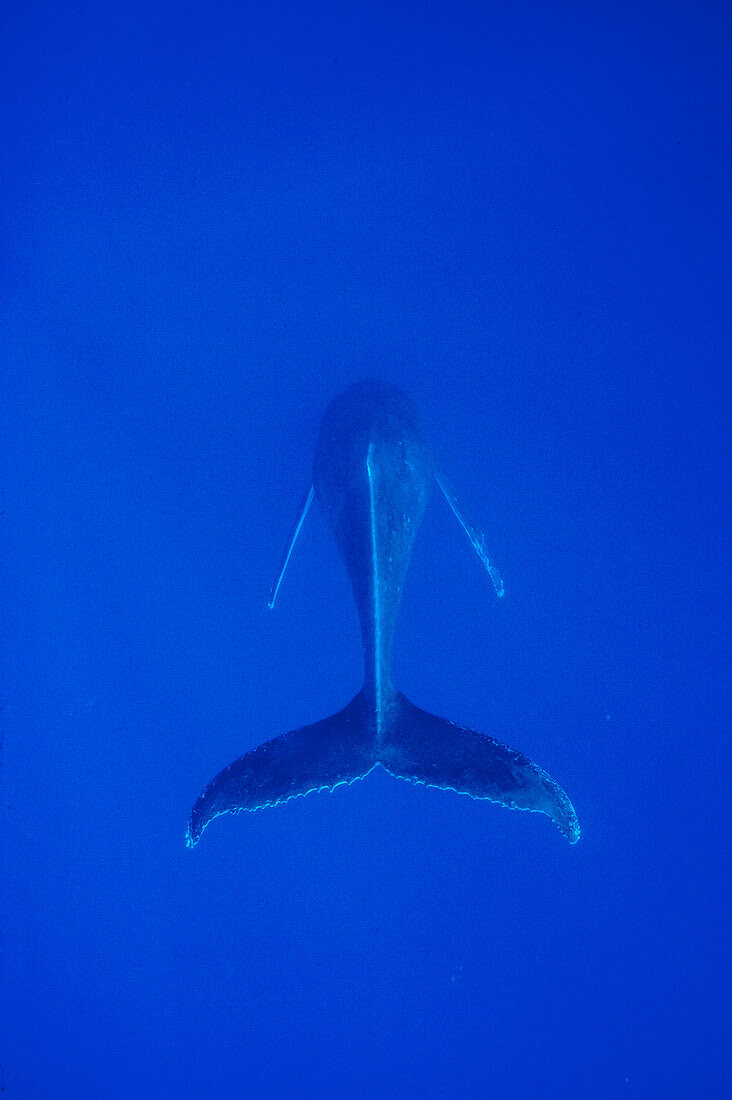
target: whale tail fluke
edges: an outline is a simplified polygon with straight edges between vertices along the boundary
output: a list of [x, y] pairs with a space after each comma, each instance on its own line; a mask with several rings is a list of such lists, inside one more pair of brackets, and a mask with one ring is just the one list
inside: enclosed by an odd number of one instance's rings
[[571, 844], [580, 839], [580, 829], [575, 811], [566, 793], [545, 771], [522, 754], [479, 732], [463, 727], [418, 708], [404, 696], [399, 695], [398, 717], [379, 753], [379, 763], [394, 776], [430, 786], [466, 793], [477, 799], [486, 799], [510, 808], [544, 813], [554, 822]]
[[477, 799], [487, 799], [507, 807], [547, 814], [571, 843], [578, 841], [581, 832], [574, 809], [566, 794], [545, 771], [522, 754], [477, 731], [461, 727], [418, 708], [400, 693], [388, 710], [378, 733], [373, 712], [362, 691], [341, 711], [321, 721], [283, 735], [247, 753], [217, 775], [206, 788], [193, 808], [187, 831], [187, 845], [194, 847], [208, 823], [221, 814], [255, 810], [362, 778], [378, 763], [393, 775], [409, 781], [468, 794]]
[[195, 846], [209, 822], [222, 814], [256, 810], [316, 791], [335, 787], [363, 777], [374, 767], [373, 742], [365, 718], [362, 694], [358, 694], [343, 710], [321, 721], [284, 734], [245, 754], [221, 772], [210, 782], [194, 805], [187, 829], [186, 842], [189, 847]]

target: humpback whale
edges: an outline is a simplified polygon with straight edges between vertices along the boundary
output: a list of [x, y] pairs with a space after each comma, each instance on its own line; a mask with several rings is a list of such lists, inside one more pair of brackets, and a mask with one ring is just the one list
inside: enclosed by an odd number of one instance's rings
[[209, 822], [223, 814], [255, 810], [363, 778], [378, 765], [396, 777], [547, 815], [572, 844], [581, 835], [575, 810], [562, 788], [541, 768], [519, 752], [486, 735], [421, 710], [396, 689], [392, 674], [392, 653], [397, 611], [414, 540], [434, 485], [441, 490], [489, 572], [498, 596], [503, 595], [503, 583], [480, 534], [469, 522], [451, 488], [435, 467], [432, 452], [421, 431], [417, 410], [410, 398], [390, 384], [370, 379], [353, 385], [329, 403], [323, 417], [313, 465], [312, 486], [305, 497], [268, 602], [272, 608], [295, 542], [314, 495], [318, 499], [347, 568], [360, 620], [365, 666], [364, 686], [346, 708], [318, 722], [286, 733], [251, 750], [220, 772], [206, 787], [192, 809], [186, 836], [188, 847], [196, 845]]

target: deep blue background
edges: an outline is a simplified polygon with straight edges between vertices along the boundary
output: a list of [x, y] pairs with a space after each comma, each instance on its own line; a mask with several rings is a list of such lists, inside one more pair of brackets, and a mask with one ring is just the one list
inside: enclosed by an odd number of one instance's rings
[[[727, 62], [731, 28], [722, 3], [384, 3], [15, 3], [4, 5], [2, 56], [2, 501], [4, 713], [2, 1083], [10, 1097], [281, 1097], [722, 1098], [731, 1095], [729, 1058], [729, 803], [725, 447], [729, 411]], [[334, 393], [368, 373], [402, 384], [421, 405], [443, 467], [486, 535], [507, 584], [502, 603], [442, 500], [429, 508], [406, 587], [397, 646], [397, 681], [417, 704], [500, 738], [531, 755], [568, 789], [585, 832], [572, 849], [547, 820], [373, 774], [363, 783], [212, 825], [194, 852], [183, 847], [187, 812], [204, 783], [225, 764], [267, 738], [338, 710], [361, 685], [360, 637], [344, 570], [317, 508], [308, 519], [273, 614], [265, 600], [307, 479], [320, 415]]]

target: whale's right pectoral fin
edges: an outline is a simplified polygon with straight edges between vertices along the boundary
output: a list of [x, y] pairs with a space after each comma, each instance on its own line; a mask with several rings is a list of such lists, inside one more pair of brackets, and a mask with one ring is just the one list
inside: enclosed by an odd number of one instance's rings
[[435, 479], [450, 507], [469, 539], [473, 547], [483, 563], [492, 581], [496, 594], [500, 599], [504, 594], [504, 584], [499, 572], [488, 552], [484, 535], [470, 522], [452, 488], [441, 473], [435, 473]]
[[245, 754], [217, 775], [207, 786], [195, 804], [189, 821], [186, 840], [189, 847], [193, 847], [210, 821], [223, 814], [263, 808], [299, 796], [351, 782], [365, 775], [375, 766], [372, 737], [360, 693], [345, 709], [321, 721], [287, 733]]
[[572, 844], [579, 840], [580, 830], [576, 814], [568, 796], [546, 772], [522, 754], [477, 731], [461, 727], [414, 706], [406, 697], [400, 695], [398, 716], [379, 752], [379, 762], [394, 776], [431, 786], [466, 793], [477, 799], [487, 799], [507, 807], [543, 813], [549, 816]]

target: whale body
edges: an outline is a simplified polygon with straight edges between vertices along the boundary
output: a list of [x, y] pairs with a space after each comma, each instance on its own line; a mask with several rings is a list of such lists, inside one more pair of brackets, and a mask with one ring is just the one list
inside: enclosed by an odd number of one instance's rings
[[442, 491], [489, 571], [499, 597], [504, 586], [478, 531], [469, 524], [451, 490], [436, 469], [432, 452], [422, 432], [416, 407], [407, 395], [387, 383], [370, 380], [353, 385], [329, 404], [323, 417], [313, 465], [313, 478], [269, 602], [272, 607], [293, 546], [314, 495], [318, 499], [347, 568], [360, 619], [365, 667], [364, 687], [343, 710], [320, 721], [282, 735], [250, 751], [224, 769], [208, 785], [194, 805], [188, 825], [187, 844], [194, 847], [207, 825], [219, 815], [259, 809], [364, 777], [377, 765], [401, 779], [461, 792], [510, 807], [547, 814], [572, 844], [579, 840], [580, 830], [575, 810], [562, 788], [541, 768], [519, 752], [478, 731], [463, 727], [415, 707], [395, 686], [392, 671], [394, 631], [403, 585], [417, 531], [435, 485]]

